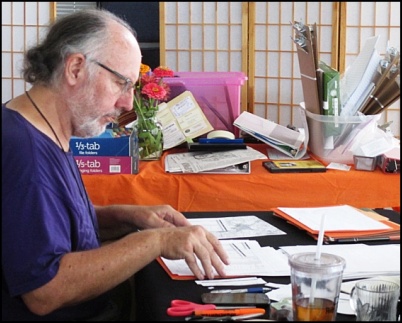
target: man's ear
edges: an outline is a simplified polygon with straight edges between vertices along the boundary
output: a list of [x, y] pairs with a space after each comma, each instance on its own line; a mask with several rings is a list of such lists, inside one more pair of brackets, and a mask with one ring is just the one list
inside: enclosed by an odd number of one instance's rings
[[66, 81], [71, 85], [76, 85], [80, 80], [80, 78], [83, 78], [85, 74], [85, 64], [88, 62], [83, 54], [79, 53], [75, 53], [77, 54], [71, 54], [66, 60], [65, 67], [65, 71]]

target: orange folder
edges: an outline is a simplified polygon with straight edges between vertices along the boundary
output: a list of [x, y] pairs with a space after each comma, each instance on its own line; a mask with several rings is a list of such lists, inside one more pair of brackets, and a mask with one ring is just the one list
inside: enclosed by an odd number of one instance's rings
[[[330, 239], [328, 238], [339, 239], [345, 238], [374, 237], [390, 237], [394, 236], [398, 237], [400, 234], [400, 225], [394, 222], [390, 221], [387, 217], [383, 216], [372, 210], [355, 209], [367, 216], [384, 224], [390, 228], [388, 229], [379, 230], [343, 231], [328, 231], [324, 233], [324, 239]], [[291, 216], [277, 208], [273, 208], [274, 215], [282, 218], [286, 220], [291, 224], [300, 229], [304, 230], [311, 236], [316, 239], [318, 239], [319, 230], [314, 230], [295, 219]]]

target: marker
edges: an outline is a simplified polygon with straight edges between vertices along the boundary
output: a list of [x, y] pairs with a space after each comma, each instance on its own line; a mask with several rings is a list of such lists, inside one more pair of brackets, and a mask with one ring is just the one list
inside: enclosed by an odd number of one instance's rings
[[270, 289], [272, 288], [260, 287], [253, 287], [255, 288], [239, 289], [232, 289], [214, 290], [210, 292], [212, 293], [266, 293], [272, 290]]
[[199, 138], [198, 142], [201, 144], [213, 144], [211, 143], [227, 144], [244, 143], [244, 139], [242, 138], [233, 139], [219, 138]]

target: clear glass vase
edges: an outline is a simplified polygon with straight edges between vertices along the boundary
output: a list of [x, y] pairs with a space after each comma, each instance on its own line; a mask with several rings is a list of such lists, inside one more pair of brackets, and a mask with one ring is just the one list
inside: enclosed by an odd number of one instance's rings
[[162, 157], [163, 149], [163, 136], [162, 127], [161, 123], [157, 121], [156, 114], [157, 111], [152, 110], [145, 113], [137, 113], [137, 119], [133, 126], [136, 127], [138, 135], [139, 159], [142, 160], [158, 160]]

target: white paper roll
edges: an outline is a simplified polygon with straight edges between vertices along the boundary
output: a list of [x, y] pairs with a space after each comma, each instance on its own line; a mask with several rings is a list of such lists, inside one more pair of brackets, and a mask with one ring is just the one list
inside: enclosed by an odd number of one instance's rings
[[207, 134], [207, 138], [209, 139], [216, 138], [231, 139], [235, 139], [235, 138], [234, 134], [228, 131], [222, 130], [216, 130], [212, 131]]

